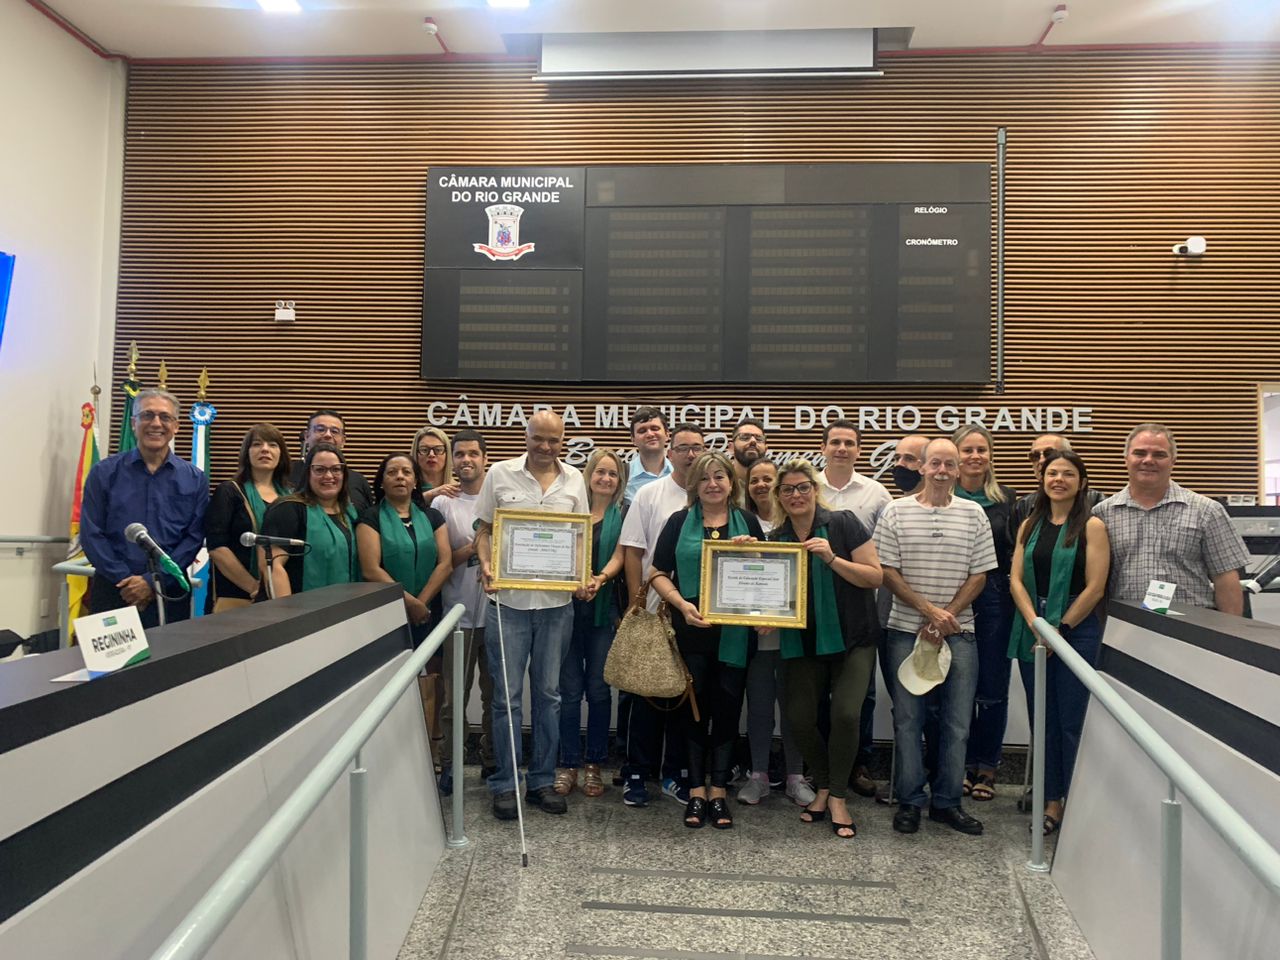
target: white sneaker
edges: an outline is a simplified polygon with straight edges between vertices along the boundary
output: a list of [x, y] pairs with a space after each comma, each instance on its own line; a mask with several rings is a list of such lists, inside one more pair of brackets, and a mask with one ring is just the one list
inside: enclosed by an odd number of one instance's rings
[[737, 793], [737, 802], [748, 805], [756, 805], [769, 796], [770, 790], [767, 774], [753, 774]]
[[786, 791], [786, 796], [796, 804], [802, 806], [809, 806], [816, 798], [816, 794], [807, 781], [802, 779], [788, 780]]

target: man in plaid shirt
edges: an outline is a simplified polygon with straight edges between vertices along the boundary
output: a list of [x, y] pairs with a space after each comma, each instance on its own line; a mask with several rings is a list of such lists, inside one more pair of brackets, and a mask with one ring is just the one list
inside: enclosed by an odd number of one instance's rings
[[1152, 579], [1176, 584], [1175, 601], [1194, 606], [1211, 607], [1238, 616], [1243, 612], [1243, 599], [1238, 570], [1247, 564], [1248, 552], [1232, 526], [1223, 505], [1182, 487], [1170, 479], [1177, 456], [1177, 443], [1168, 428], [1158, 423], [1143, 423], [1133, 429], [1126, 442], [1126, 460], [1129, 482], [1123, 490], [1095, 506], [1093, 512], [1106, 523], [1113, 553], [1108, 594], [1117, 599], [1142, 601]]

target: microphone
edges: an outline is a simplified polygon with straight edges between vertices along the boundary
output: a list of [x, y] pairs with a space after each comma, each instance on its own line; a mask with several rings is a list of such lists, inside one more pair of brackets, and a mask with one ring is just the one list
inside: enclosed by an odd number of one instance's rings
[[241, 545], [246, 547], [267, 546], [291, 549], [304, 549], [307, 545], [306, 540], [262, 535], [247, 531], [241, 535], [240, 541]]
[[125, 528], [124, 535], [126, 540], [139, 546], [161, 570], [174, 578], [185, 591], [190, 591], [190, 587], [184, 573], [160, 546], [156, 543], [142, 523], [135, 522], [130, 524]]

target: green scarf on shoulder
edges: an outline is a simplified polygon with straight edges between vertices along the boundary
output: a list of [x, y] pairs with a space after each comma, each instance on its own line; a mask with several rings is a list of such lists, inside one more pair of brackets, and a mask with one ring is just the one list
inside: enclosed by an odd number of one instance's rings
[[[252, 521], [251, 525], [254, 533], [260, 532], [267, 506], [257, 489], [255, 483], [251, 480], [245, 484], [236, 483], [240, 488], [249, 507]], [[256, 579], [259, 575], [256, 549], [251, 549], [248, 571]], [[277, 494], [277, 498], [288, 495], [288, 491], [273, 481], [273, 486]]]
[[358, 564], [354, 526], [356, 515], [354, 507], [348, 506], [347, 511], [348, 528], [345, 532], [331, 516], [319, 505], [307, 505], [306, 539], [310, 549], [303, 558], [302, 590], [307, 591], [339, 583], [359, 582], [361, 578]]
[[414, 502], [410, 501], [410, 517], [416, 536], [411, 536], [394, 507], [385, 498], [380, 505], [378, 517], [381, 540], [381, 565], [408, 593], [416, 597], [421, 593], [437, 564], [438, 556], [434, 533], [427, 515]]
[[989, 498], [983, 488], [971, 493], [966, 490], [957, 482], [953, 489], [954, 495], [977, 503], [984, 508], [988, 508], [994, 505], [994, 501]]
[[[681, 530], [675, 551], [680, 594], [685, 599], [696, 602], [700, 593], [702, 543], [704, 538], [703, 514], [700, 502], [695, 502], [689, 510]], [[739, 626], [721, 626], [720, 633], [719, 661], [744, 669], [747, 663], [748, 628]], [[748, 535], [749, 531], [745, 520], [740, 510], [732, 506], [729, 511], [729, 538]]]
[[[622, 522], [619, 505], [611, 503], [606, 509], [601, 521], [600, 549], [593, 558], [593, 573], [599, 574], [612, 557], [619, 540]], [[616, 580], [609, 580], [602, 585], [594, 600], [594, 625], [598, 627], [610, 625], [615, 600]]]
[[[840, 624], [834, 589], [834, 573], [830, 566], [810, 554], [809, 561], [809, 587], [813, 592], [815, 616], [815, 651], [818, 656], [845, 653], [846, 645]], [[804, 656], [803, 631], [797, 629], [785, 628], [780, 630], [780, 648], [783, 659], [796, 659]], [[788, 521], [785, 529], [786, 533], [775, 538], [780, 541], [797, 542], [794, 530]], [[811, 537], [829, 539], [827, 525], [822, 525], [813, 530]]]
[[[1022, 582], [1034, 606], [1041, 595], [1047, 598], [1045, 617], [1053, 626], [1058, 627], [1067, 608], [1071, 580], [1080, 543], [1079, 538], [1069, 546], [1064, 545], [1067, 524], [1063, 523], [1059, 528], [1052, 554], [1050, 576], [1047, 593], [1042, 590], [1036, 579], [1033, 557], [1037, 541], [1049, 522], [1046, 517], [1037, 526], [1024, 546]], [[1033, 648], [1036, 641], [1035, 633], [1019, 611], [1015, 611], [1007, 655], [1029, 663], [1034, 660]]]

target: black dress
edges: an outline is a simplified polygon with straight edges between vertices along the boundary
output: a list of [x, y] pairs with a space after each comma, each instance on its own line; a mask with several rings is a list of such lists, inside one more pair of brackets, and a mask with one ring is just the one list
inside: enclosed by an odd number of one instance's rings
[[[439, 622], [443, 614], [442, 590], [430, 601], [428, 618], [425, 623], [414, 628], [414, 645], [417, 646], [435, 624]], [[380, 505], [371, 506], [360, 513], [357, 519], [357, 525], [367, 525], [381, 536], [380, 519]], [[431, 524], [431, 536], [434, 537], [434, 531], [445, 524], [445, 519], [439, 511], [429, 506], [424, 508], [418, 503], [419, 508], [423, 510]], [[416, 544], [418, 540], [418, 533], [415, 529], [411, 519], [400, 517], [402, 522], [411, 539]]]
[[[241, 546], [240, 538], [243, 533], [254, 532], [250, 511], [238, 481], [226, 481], [218, 486], [212, 495], [205, 519], [206, 546], [210, 552], [219, 548], [227, 548], [248, 571], [255, 548]], [[215, 562], [213, 566], [213, 590], [210, 596], [210, 610], [214, 597], [248, 599], [248, 594], [221, 571]], [[266, 590], [258, 590], [258, 600], [266, 600]]]

